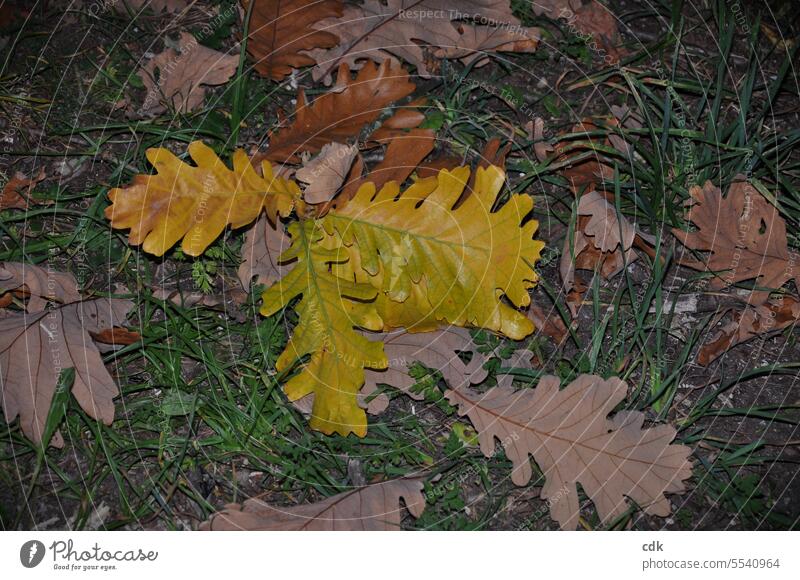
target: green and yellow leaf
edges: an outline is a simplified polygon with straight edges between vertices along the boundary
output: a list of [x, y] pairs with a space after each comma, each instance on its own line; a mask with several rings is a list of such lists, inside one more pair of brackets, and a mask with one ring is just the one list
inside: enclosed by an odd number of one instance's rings
[[327, 214], [320, 222], [329, 237], [335, 240], [329, 247], [341, 244], [349, 258], [333, 265], [333, 272], [340, 277], [368, 283], [380, 292], [376, 306], [386, 328], [404, 327], [416, 331], [428, 331], [444, 323], [485, 328], [500, 332], [513, 339], [522, 339], [533, 331], [533, 323], [513, 306], [527, 306], [530, 302], [528, 291], [538, 279], [533, 267], [545, 243], [532, 239], [539, 223], [533, 219], [523, 222], [532, 209], [532, 197], [514, 194], [499, 210], [493, 210], [504, 181], [504, 173], [499, 167], [478, 168], [473, 191], [464, 192], [471, 171], [466, 167], [442, 171], [436, 176], [420, 180], [401, 193], [396, 182], [387, 183], [376, 195], [374, 184], [364, 184], [348, 204]]
[[374, 302], [377, 292], [371, 285], [338, 278], [330, 272], [329, 263], [338, 260], [339, 253], [325, 248], [319, 242], [324, 233], [314, 221], [292, 223], [289, 229], [293, 244], [281, 257], [282, 262], [297, 261], [291, 271], [264, 292], [261, 313], [266, 316], [272, 315], [298, 296], [303, 296], [295, 308], [299, 316], [299, 323], [276, 365], [279, 372], [289, 368], [304, 356], [310, 356], [300, 371], [285, 384], [285, 393], [293, 401], [315, 393], [310, 426], [327, 434], [336, 432], [346, 435], [351, 432], [361, 436], [366, 435], [366, 414], [358, 405], [357, 394], [364, 381], [364, 368], [385, 368], [387, 364], [382, 343], [370, 341], [353, 329], [381, 330], [382, 322], [376, 311]]
[[141, 244], [145, 252], [160, 256], [182, 238], [182, 249], [186, 254], [194, 256], [201, 254], [222, 232], [226, 226], [241, 227], [255, 220], [264, 208], [274, 224], [279, 214], [285, 216], [291, 211], [295, 199], [299, 198], [300, 190], [295, 182], [274, 176], [269, 162], [262, 162], [262, 176], [257, 173], [244, 151], [238, 149], [233, 155], [233, 169], [229, 169], [209, 147], [198, 141], [189, 144], [188, 151], [196, 166], [189, 165], [164, 148], [149, 149], [146, 156], [156, 170], [156, 175], [137, 175], [129, 187], [111, 189], [108, 195], [113, 204], [107, 208], [105, 214], [115, 229], [130, 229], [129, 242], [136, 245]]

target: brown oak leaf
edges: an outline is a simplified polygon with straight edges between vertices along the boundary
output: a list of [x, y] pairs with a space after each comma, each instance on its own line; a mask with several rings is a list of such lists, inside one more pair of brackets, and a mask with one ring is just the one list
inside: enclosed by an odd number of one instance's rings
[[317, 156], [303, 163], [303, 167], [297, 170], [295, 175], [298, 180], [307, 184], [303, 191], [303, 198], [307, 203], [316, 204], [323, 203], [331, 200], [337, 193], [349, 174], [355, 157], [358, 153], [358, 148], [353, 145], [347, 145], [339, 143], [330, 143], [325, 145]]
[[281, 278], [291, 269], [291, 265], [279, 264], [278, 257], [291, 246], [291, 241], [285, 233], [281, 224], [274, 226], [265, 214], [261, 216], [246, 235], [244, 244], [241, 251], [242, 261], [237, 273], [240, 281], [245, 291], [249, 291], [252, 278], [257, 277], [256, 283], [269, 286]]
[[[336, 34], [322, 30], [315, 30], [313, 25], [324, 18], [341, 16], [343, 8], [341, 0], [253, 0], [254, 4], [250, 20], [247, 49], [255, 61], [254, 67], [257, 72], [276, 81], [281, 81], [295, 69], [315, 64], [315, 60], [303, 52], [314, 48], [330, 48], [336, 46], [339, 40]], [[247, 10], [249, 2], [244, 0], [243, 4]]]
[[763, 335], [768, 335], [794, 325], [800, 320], [800, 302], [797, 298], [790, 296], [784, 296], [759, 305], [746, 305], [744, 309], [733, 313], [731, 318], [718, 332], [715, 337], [700, 348], [697, 355], [697, 363], [705, 367], [732, 347]]
[[158, 114], [167, 110], [165, 103], [178, 112], [187, 112], [195, 110], [202, 105], [205, 94], [205, 86], [213, 86], [226, 83], [237, 70], [239, 59], [238, 55], [227, 55], [199, 44], [195, 37], [182, 31], [179, 43], [179, 51], [169, 48], [154, 57], [138, 73], [147, 91], [146, 96], [140, 111], [149, 114]]
[[631, 499], [649, 515], [668, 516], [671, 506], [664, 494], [684, 492], [683, 480], [691, 475], [690, 448], [682, 445], [670, 445], [677, 432], [667, 424], [643, 430], [644, 414], [633, 411], [620, 411], [612, 419], [608, 416], [627, 395], [627, 385], [617, 377], [605, 380], [598, 376], [581, 375], [561, 391], [558, 377], [544, 376], [536, 388], [516, 391], [508, 387], [496, 387], [482, 394], [468, 388], [447, 391], [447, 399], [458, 408], [459, 414], [468, 416], [478, 433], [482, 452], [489, 458], [495, 454], [495, 440], [499, 441], [513, 464], [512, 481], [518, 485], [527, 485], [533, 474], [530, 456], [536, 461], [546, 480], [540, 496], [549, 503], [551, 516], [566, 530], [575, 530], [580, 513], [577, 483], [593, 502], [602, 523], [609, 523], [628, 509], [627, 497]]
[[33, 187], [45, 179], [45, 171], [42, 167], [36, 177], [31, 178], [27, 178], [23, 173], [17, 172], [12, 177], [4, 186], [0, 195], [0, 211], [8, 209], [18, 209], [27, 210], [30, 205], [39, 205], [43, 202], [37, 201], [32, 199], [31, 195]]
[[295, 116], [290, 125], [270, 135], [270, 144], [268, 150], [257, 153], [253, 160], [254, 164], [266, 158], [277, 163], [299, 163], [301, 152], [316, 153], [325, 145], [332, 142], [345, 142], [359, 135], [365, 126], [377, 120], [384, 108], [390, 104], [412, 93], [416, 87], [409, 79], [408, 73], [396, 63], [387, 61], [379, 66], [368, 63], [361, 69], [355, 79], [351, 79], [346, 65], [339, 68], [337, 87], [321, 95], [309, 104], [302, 89], [298, 92]]
[[200, 530], [215, 531], [247, 530], [302, 531], [376, 531], [399, 530], [403, 511], [400, 502], [401, 498], [407, 509], [415, 519], [421, 515], [425, 507], [425, 499], [422, 493], [423, 483], [420, 479], [399, 479], [369, 485], [344, 492], [316, 503], [286, 507], [273, 507], [258, 499], [250, 499], [241, 504], [229, 504], [221, 511], [214, 514], [200, 526]]
[[710, 288], [717, 290], [742, 281], [754, 280], [757, 288], [753, 291], [749, 301], [754, 304], [766, 303], [770, 292], [762, 289], [778, 289], [791, 279], [800, 287], [800, 271], [798, 267], [798, 254], [788, 248], [785, 220], [780, 216], [778, 209], [741, 175], [737, 175], [728, 190], [728, 194], [723, 199], [721, 190], [709, 181], [702, 187], [694, 186], [690, 189], [691, 203], [687, 219], [695, 225], [697, 231], [689, 232], [674, 228], [673, 233], [680, 242], [690, 249], [708, 253], [704, 259], [681, 258], [680, 264], [701, 271], [715, 272], [716, 276], [710, 279]]
[[45, 309], [48, 300], [53, 300], [64, 304], [79, 301], [81, 297], [78, 289], [77, 282], [72, 274], [55, 271], [51, 269], [23, 263], [7, 262], [0, 262], [0, 294], [22, 289], [29, 298], [25, 309], [30, 313], [38, 313]]
[[[366, 60], [381, 63], [391, 59], [398, 58], [416, 66], [419, 76], [429, 78], [442, 58], [453, 58], [474, 66], [479, 66], [488, 62], [488, 54], [494, 52], [534, 52], [541, 34], [538, 28], [523, 27], [513, 14], [507, 1], [497, 0], [389, 0], [385, 3], [375, 0], [369, 0], [360, 5], [347, 5], [341, 17], [322, 19], [314, 28], [333, 32], [341, 39], [338, 45], [328, 49], [316, 49], [308, 52], [319, 64], [311, 70], [314, 80], [323, 79], [327, 85], [331, 82], [330, 72], [338, 63], [344, 63], [353, 70], [358, 70]], [[487, 22], [493, 26], [474, 25], [470, 22]]]
[[[119, 394], [117, 386], [103, 363], [99, 350], [88, 333], [122, 325], [134, 302], [126, 300], [101, 298], [93, 300], [73, 303], [35, 314], [11, 313], [0, 319], [0, 367], [2, 374], [0, 393], [7, 423], [19, 415], [22, 432], [34, 442], [41, 444], [45, 425], [60, 373], [64, 368], [75, 368], [75, 377], [71, 391], [83, 410], [90, 416], [111, 425], [114, 415], [113, 399]], [[49, 443], [57, 447], [63, 447], [63, 437], [57, 431]]]

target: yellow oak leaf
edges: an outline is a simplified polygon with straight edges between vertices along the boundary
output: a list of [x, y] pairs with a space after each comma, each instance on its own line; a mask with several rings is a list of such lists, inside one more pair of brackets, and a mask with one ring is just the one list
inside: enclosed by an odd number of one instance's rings
[[396, 182], [389, 182], [376, 194], [373, 183], [364, 184], [349, 203], [328, 213], [320, 222], [332, 241], [328, 243], [329, 249], [341, 244], [349, 260], [338, 259], [331, 267], [338, 277], [368, 283], [380, 291], [376, 306], [386, 328], [405, 327], [414, 331], [428, 331], [444, 323], [480, 327], [500, 332], [514, 339], [522, 339], [533, 331], [532, 321], [512, 306], [527, 306], [530, 302], [528, 291], [539, 279], [533, 268], [545, 243], [532, 239], [539, 223], [535, 220], [524, 221], [532, 208], [532, 197], [525, 195], [514, 195], [497, 210], [493, 210], [504, 181], [504, 172], [496, 166], [478, 168], [473, 189], [464, 193], [471, 171], [466, 167], [440, 171], [437, 176], [419, 180], [401, 193]]
[[309, 356], [302, 369], [286, 383], [284, 388], [288, 398], [294, 401], [313, 393], [314, 399], [310, 426], [327, 434], [337, 432], [346, 436], [350, 431], [363, 438], [367, 429], [365, 411], [358, 405], [357, 394], [365, 380], [364, 368], [382, 369], [388, 365], [382, 343], [369, 341], [353, 327], [378, 331], [383, 325], [373, 303], [377, 292], [371, 285], [338, 278], [330, 272], [329, 263], [339, 259], [339, 254], [317, 242], [325, 235], [316, 222], [308, 220], [291, 224], [288, 230], [293, 244], [280, 258], [281, 262], [297, 261], [288, 273], [264, 292], [261, 314], [269, 317], [298, 296], [303, 296], [295, 308], [299, 316], [299, 321], [285, 349], [278, 359], [276, 366], [279, 371], [286, 370], [303, 357]]
[[106, 209], [105, 214], [115, 229], [130, 229], [129, 242], [136, 245], [141, 244], [145, 252], [160, 256], [181, 239], [183, 252], [197, 257], [222, 233], [226, 226], [241, 227], [254, 221], [264, 208], [274, 224], [279, 214], [285, 216], [291, 211], [294, 202], [301, 194], [296, 182], [273, 176], [272, 168], [268, 162], [262, 162], [262, 176], [257, 173], [244, 151], [238, 149], [233, 156], [233, 169], [229, 169], [211, 149], [200, 141], [189, 144], [188, 151], [196, 166], [189, 165], [164, 148], [147, 149], [147, 158], [156, 170], [156, 175], [137, 175], [128, 187], [112, 189], [108, 195], [113, 204]]

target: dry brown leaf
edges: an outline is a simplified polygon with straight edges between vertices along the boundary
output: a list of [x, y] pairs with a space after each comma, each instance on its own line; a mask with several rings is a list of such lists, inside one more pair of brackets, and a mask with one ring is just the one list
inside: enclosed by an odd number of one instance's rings
[[[745, 176], [737, 175], [729, 188], [727, 196], [723, 198], [721, 190], [709, 181], [702, 187], [694, 186], [690, 189], [691, 205], [687, 218], [698, 229], [692, 233], [674, 228], [673, 233], [687, 248], [708, 253], [705, 259], [698, 260], [682, 258], [680, 264], [694, 269], [719, 273], [710, 280], [710, 288], [718, 290], [741, 281], [754, 280], [757, 287], [777, 289], [793, 278], [800, 287], [800, 274], [797, 267], [798, 257], [788, 246], [785, 222], [775, 207], [747, 182]], [[750, 301], [754, 304], [763, 304], [769, 298], [769, 291], [753, 290]]]
[[317, 531], [384, 531], [400, 529], [402, 510], [400, 499], [404, 501], [406, 509], [416, 518], [421, 515], [425, 507], [425, 499], [422, 493], [423, 483], [420, 479], [399, 479], [374, 484], [344, 492], [316, 503], [289, 507], [273, 507], [257, 499], [250, 499], [241, 504], [229, 504], [221, 511], [214, 514], [200, 526], [201, 530], [219, 531], [232, 530]]
[[[365, 60], [381, 63], [396, 57], [416, 66], [419, 76], [429, 78], [442, 58], [456, 58], [467, 64], [481, 65], [488, 61], [487, 52], [531, 52], [535, 50], [540, 36], [540, 29], [521, 26], [520, 22], [511, 12], [508, 0], [389, 0], [385, 4], [376, 0], [369, 0], [361, 5], [347, 5], [341, 17], [322, 19], [314, 28], [335, 33], [341, 40], [334, 48], [310, 50], [308, 54], [319, 63], [312, 71], [313, 78], [331, 84], [330, 72], [337, 64], [344, 63], [351, 69], [358, 70]], [[469, 19], [477, 21], [491, 20], [499, 26], [475, 26], [459, 20]]]
[[291, 241], [284, 231], [282, 224], [275, 227], [266, 215], [262, 215], [246, 235], [244, 244], [241, 251], [243, 261], [238, 270], [238, 277], [245, 291], [249, 291], [252, 278], [257, 277], [256, 283], [269, 286], [281, 278], [287, 271], [291, 269], [291, 265], [283, 265], [278, 262], [278, 257], [291, 246]]
[[[374, 183], [377, 191], [390, 181], [394, 181], [401, 184], [416, 170], [424, 158], [433, 150], [435, 133], [428, 129], [412, 129], [405, 134], [394, 137], [389, 143], [383, 160], [374, 167], [365, 178], [360, 176], [356, 179], [350, 178], [340, 197], [342, 202], [349, 200], [354, 196], [360, 186], [368, 182]], [[451, 165], [447, 168], [455, 167]], [[341, 202], [337, 198], [337, 203]]]
[[535, 328], [535, 332], [543, 334], [553, 340], [556, 344], [560, 344], [567, 336], [567, 329], [558, 312], [553, 308], [548, 312], [536, 304], [532, 303], [529, 308], [527, 314], [528, 318], [534, 323]]
[[[371, 339], [383, 341], [386, 355], [389, 362], [388, 368], [381, 370], [365, 369], [365, 383], [359, 396], [362, 401], [376, 391], [380, 384], [387, 384], [399, 390], [415, 400], [422, 400], [424, 395], [411, 391], [411, 387], [418, 382], [408, 374], [409, 365], [417, 361], [432, 370], [439, 371], [447, 384], [453, 389], [481, 383], [489, 373], [482, 367], [488, 359], [485, 355], [479, 352], [467, 329], [456, 327], [449, 327], [438, 331], [419, 333], [409, 333], [402, 331], [380, 334], [367, 334]], [[373, 414], [378, 414], [388, 407], [389, 399], [383, 393], [372, 399], [366, 409]], [[463, 362], [457, 353], [469, 353], [471, 358], [468, 363]]]
[[409, 131], [418, 128], [421, 123], [425, 120], [425, 114], [418, 109], [427, 105], [427, 99], [423, 97], [415, 100], [404, 106], [397, 107], [390, 118], [385, 120], [367, 139], [367, 144], [373, 145], [377, 145], [389, 143], [395, 138], [407, 135]]
[[302, 152], [317, 153], [325, 145], [332, 142], [344, 142], [359, 135], [365, 126], [375, 121], [389, 104], [410, 94], [417, 88], [409, 79], [408, 73], [396, 63], [386, 61], [380, 67], [368, 62], [361, 70], [355, 79], [350, 79], [350, 73], [346, 66], [340, 67], [337, 80], [339, 87], [318, 97], [311, 103], [307, 103], [304, 90], [298, 92], [295, 117], [289, 126], [271, 135], [269, 148], [254, 157], [254, 163], [266, 159], [279, 163], [298, 163]]
[[566, 236], [560, 262], [560, 272], [565, 290], [570, 293], [566, 302], [575, 317], [585, 285], [582, 281], [576, 281], [575, 270], [597, 270], [604, 278], [609, 279], [621, 271], [625, 266], [637, 258], [633, 248], [633, 242], [637, 235], [641, 236], [627, 218], [618, 215], [616, 208], [597, 192], [593, 191], [581, 196], [578, 206], [578, 217], [573, 238]]
[[605, 380], [597, 376], [581, 375], [561, 391], [558, 377], [544, 376], [536, 388], [516, 391], [508, 387], [496, 387], [482, 394], [468, 388], [447, 391], [447, 399], [459, 408], [459, 415], [468, 415], [478, 433], [482, 452], [489, 458], [495, 454], [495, 440], [499, 441], [513, 464], [512, 481], [518, 485], [527, 485], [533, 473], [529, 456], [533, 457], [546, 478], [540, 497], [549, 503], [551, 516], [565, 529], [574, 530], [578, 524], [580, 506], [576, 484], [580, 483], [585, 493], [593, 502], [603, 524], [608, 523], [629, 509], [625, 498], [630, 498], [649, 515], [668, 516], [671, 504], [663, 494], [684, 492], [683, 480], [691, 476], [690, 447], [670, 444], [677, 432], [668, 424], [642, 430], [644, 416], [641, 412], [621, 411], [609, 420], [609, 415], [627, 396], [627, 384], [616, 378]]
[[[330, 48], [336, 46], [339, 40], [335, 34], [321, 30], [315, 30], [312, 25], [324, 18], [341, 16], [343, 7], [341, 0], [253, 0], [254, 4], [251, 16], [247, 47], [247, 51], [255, 61], [254, 67], [257, 72], [276, 81], [281, 81], [295, 69], [315, 64], [315, 60], [302, 52], [316, 48]], [[244, 0], [243, 4], [246, 10], [250, 2]]]
[[90, 336], [98, 343], [115, 346], [123, 346], [133, 344], [140, 341], [142, 337], [138, 332], [132, 331], [123, 327], [113, 327], [100, 330], [99, 332], [89, 331]]
[[786, 296], [755, 306], [747, 305], [744, 310], [733, 313], [732, 317], [719, 331], [713, 340], [703, 345], [699, 350], [697, 356], [697, 364], [707, 366], [726, 351], [735, 346], [762, 335], [768, 335], [794, 325], [800, 320], [800, 302], [796, 297]]
[[48, 300], [53, 300], [64, 304], [78, 301], [81, 299], [76, 280], [72, 274], [59, 272], [50, 269], [24, 263], [0, 262], [0, 294], [7, 292], [24, 288], [25, 295], [29, 297], [26, 307], [28, 313], [38, 313], [45, 309]]
[[17, 171], [14, 175], [4, 186], [0, 196], [0, 211], [8, 209], [18, 209], [27, 210], [30, 205], [41, 205], [43, 202], [33, 200], [31, 196], [33, 187], [45, 179], [45, 171], [42, 167], [36, 177], [28, 178], [23, 174]]
[[[60, 372], [67, 368], [75, 368], [75, 378], [71, 391], [83, 410], [90, 416], [111, 425], [114, 414], [113, 398], [120, 392], [104, 365], [97, 346], [87, 334], [123, 324], [133, 305], [132, 301], [102, 298], [70, 304], [36, 314], [10, 313], [0, 320], [0, 367], [3, 371], [0, 386], [6, 421], [10, 423], [19, 415], [22, 432], [34, 442], [40, 443]], [[57, 432], [49, 443], [57, 447], [63, 447], [63, 437]]]
[[350, 172], [354, 159], [358, 152], [358, 148], [353, 145], [347, 145], [335, 142], [324, 145], [318, 155], [309, 161], [304, 161], [302, 168], [298, 169], [295, 175], [298, 180], [307, 184], [303, 191], [303, 198], [307, 203], [316, 204], [323, 203], [331, 200], [339, 190]]
[[604, 52], [603, 57], [608, 55], [609, 63], [618, 62], [627, 52], [619, 46], [621, 42], [617, 19], [610, 10], [595, 0], [583, 4], [582, 0], [535, 0], [532, 4], [534, 13], [538, 15], [543, 14], [554, 19], [562, 18], [566, 20], [570, 26], [575, 28], [575, 32], [592, 37], [598, 49]]
[[[364, 368], [365, 382], [358, 395], [358, 405], [372, 415], [379, 415], [385, 411], [389, 403], [389, 398], [384, 394], [372, 395], [379, 390], [379, 384], [386, 384], [401, 391], [414, 400], [422, 400], [424, 395], [409, 390], [417, 381], [408, 374], [409, 366], [415, 362], [419, 362], [428, 368], [440, 372], [448, 385], [457, 387], [481, 383], [487, 377], [487, 371], [482, 368], [488, 358], [478, 351], [467, 329], [456, 327], [450, 327], [440, 330], [421, 333], [409, 333], [403, 330], [387, 333], [361, 332], [373, 342], [383, 342], [388, 364], [386, 369]], [[312, 394], [292, 403], [296, 408], [308, 416], [312, 411], [314, 395]], [[469, 353], [471, 358], [467, 364], [462, 361], [457, 353]]]
[[187, 112], [195, 110], [202, 105], [205, 94], [205, 86], [213, 86], [226, 83], [237, 70], [239, 59], [238, 55], [227, 55], [201, 45], [191, 34], [182, 31], [179, 43], [180, 52], [170, 48], [157, 55], [144, 66], [138, 73], [147, 91], [147, 95], [140, 111], [150, 114], [158, 114], [167, 110], [165, 103], [178, 112]]

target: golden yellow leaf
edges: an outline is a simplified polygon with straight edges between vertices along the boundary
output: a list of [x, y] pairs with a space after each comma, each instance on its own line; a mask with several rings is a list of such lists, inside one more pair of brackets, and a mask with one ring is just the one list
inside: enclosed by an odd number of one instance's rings
[[376, 195], [374, 184], [364, 184], [348, 204], [327, 214], [321, 221], [326, 233], [344, 247], [349, 260], [338, 260], [332, 270], [337, 276], [368, 283], [381, 292], [376, 306], [386, 328], [404, 327], [417, 331], [432, 330], [443, 323], [480, 327], [500, 332], [514, 339], [522, 339], [533, 331], [533, 323], [514, 307], [527, 306], [530, 302], [528, 291], [538, 279], [533, 267], [545, 243], [532, 239], [539, 223], [535, 220], [523, 221], [532, 209], [532, 197], [514, 194], [499, 210], [492, 211], [504, 181], [504, 172], [496, 166], [477, 169], [474, 189], [463, 192], [471, 174], [468, 167], [440, 171], [437, 176], [420, 180], [400, 193], [397, 182], [387, 183]]
[[108, 195], [113, 204], [106, 209], [105, 214], [114, 228], [125, 229], [130, 228], [129, 243], [142, 244], [144, 251], [159, 256], [183, 238], [182, 248], [185, 253], [194, 256], [201, 254], [220, 234], [226, 226], [241, 227], [255, 220], [265, 207], [268, 216], [274, 223], [278, 214], [287, 216], [301, 191], [295, 182], [274, 176], [269, 162], [262, 163], [263, 177], [257, 173], [244, 151], [238, 149], [233, 156], [233, 170], [229, 169], [209, 147], [198, 141], [189, 144], [188, 151], [196, 166], [189, 165], [164, 148], [149, 149], [146, 156], [156, 170], [156, 175], [137, 175], [129, 187], [112, 189]]
[[327, 434], [337, 432], [346, 435], [352, 431], [359, 436], [366, 435], [366, 414], [358, 405], [357, 394], [364, 381], [364, 368], [384, 368], [388, 365], [381, 342], [372, 342], [354, 330], [354, 326], [369, 330], [380, 330], [382, 323], [373, 303], [377, 292], [372, 286], [338, 278], [330, 272], [328, 264], [339, 259], [336, 251], [328, 250], [318, 243], [324, 235], [317, 223], [311, 220], [292, 223], [288, 230], [292, 238], [292, 246], [281, 257], [282, 262], [297, 260], [295, 266], [281, 279], [264, 292], [261, 313], [266, 316], [272, 315], [298, 296], [303, 296], [295, 308], [299, 316], [299, 323], [276, 365], [279, 371], [289, 368], [300, 358], [310, 355], [302, 370], [286, 383], [285, 392], [290, 400], [295, 401], [311, 393], [315, 394], [310, 426]]

